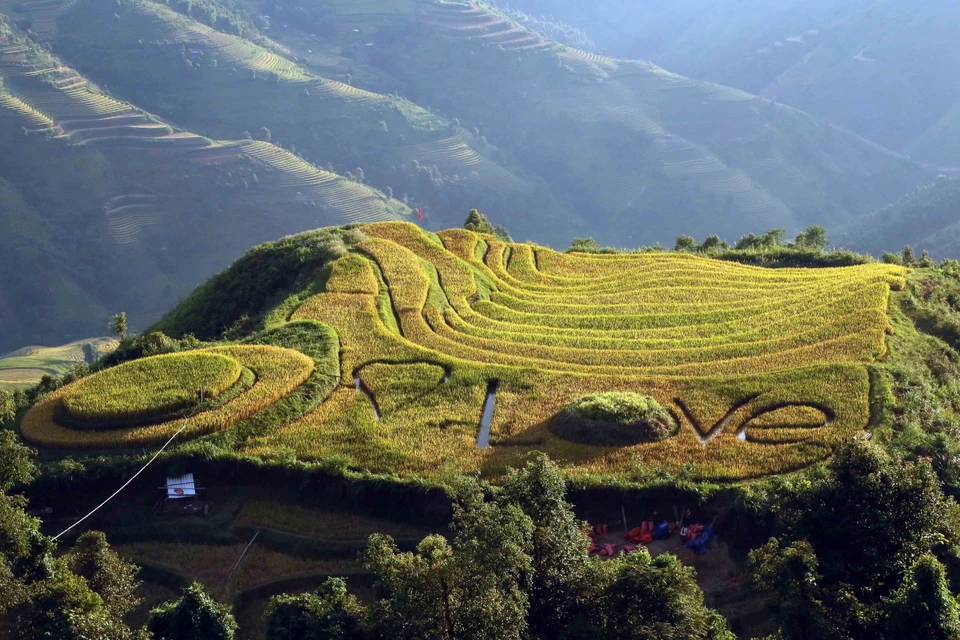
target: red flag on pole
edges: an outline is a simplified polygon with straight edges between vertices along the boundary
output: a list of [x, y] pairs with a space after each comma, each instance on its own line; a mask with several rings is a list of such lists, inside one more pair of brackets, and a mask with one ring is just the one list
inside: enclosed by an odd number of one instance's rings
[[422, 207], [419, 207], [418, 210], [418, 219], [421, 220], [423, 219], [423, 211]]

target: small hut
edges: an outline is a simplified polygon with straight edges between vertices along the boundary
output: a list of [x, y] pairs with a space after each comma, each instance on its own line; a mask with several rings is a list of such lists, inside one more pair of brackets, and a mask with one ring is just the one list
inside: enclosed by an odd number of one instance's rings
[[193, 473], [189, 473], [179, 477], [168, 477], [166, 482], [167, 500], [191, 499], [196, 497], [196, 487]]
[[159, 512], [174, 515], [208, 515], [210, 507], [210, 503], [199, 499], [198, 491], [203, 487], [198, 487], [192, 472], [176, 477], [168, 477], [165, 484], [162, 488], [165, 492], [159, 506]]

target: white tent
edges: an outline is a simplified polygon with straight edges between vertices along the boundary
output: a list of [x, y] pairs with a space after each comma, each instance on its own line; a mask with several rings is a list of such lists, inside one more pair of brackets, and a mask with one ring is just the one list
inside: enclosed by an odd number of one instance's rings
[[168, 477], [166, 485], [168, 499], [178, 499], [196, 497], [196, 488], [193, 474], [190, 473], [180, 477]]

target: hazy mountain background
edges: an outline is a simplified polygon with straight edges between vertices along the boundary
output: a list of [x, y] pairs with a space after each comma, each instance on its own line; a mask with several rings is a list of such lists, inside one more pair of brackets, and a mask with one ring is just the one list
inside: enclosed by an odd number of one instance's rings
[[576, 25], [608, 55], [647, 59], [680, 74], [733, 86], [827, 118], [892, 149], [911, 155], [915, 160], [953, 168], [960, 153], [960, 42], [957, 36], [960, 5], [943, 0], [916, 2], [909, 0], [771, 0], [767, 2], [686, 0], [666, 2], [658, 0], [601, 0], [588, 4], [559, 0], [511, 0], [510, 5], [535, 15], [545, 14]]
[[[135, 328], [144, 328], [196, 285], [253, 244], [318, 226], [416, 216], [421, 207], [429, 230], [461, 225], [468, 209], [479, 208], [517, 237], [563, 248], [577, 235], [620, 246], [669, 243], [679, 234], [737, 236], [776, 227], [793, 232], [820, 223], [852, 246], [875, 250], [903, 245], [895, 204], [954, 165], [953, 127], [960, 91], [955, 68], [957, 7], [936, 1], [919, 7], [903, 1], [652, 2], [519, 0], [503, 5], [425, 0], [166, 0], [0, 0], [0, 351], [97, 334], [112, 311], [128, 310]], [[929, 216], [929, 227], [915, 242], [950, 253], [946, 222], [952, 211]]]

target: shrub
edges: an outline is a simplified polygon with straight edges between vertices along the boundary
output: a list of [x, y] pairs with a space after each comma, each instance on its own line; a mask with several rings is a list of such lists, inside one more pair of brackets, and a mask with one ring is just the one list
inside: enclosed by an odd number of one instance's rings
[[556, 434], [565, 439], [584, 444], [616, 446], [660, 441], [676, 433], [678, 426], [676, 419], [652, 397], [630, 392], [608, 392], [582, 396], [567, 404], [564, 410], [553, 420], [553, 429]]
[[238, 625], [228, 608], [212, 599], [199, 583], [194, 583], [183, 590], [180, 599], [162, 605], [151, 612], [146, 629], [151, 632], [156, 640], [233, 640]]

